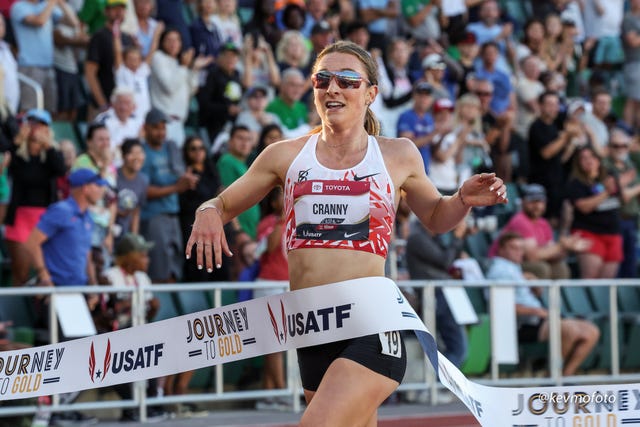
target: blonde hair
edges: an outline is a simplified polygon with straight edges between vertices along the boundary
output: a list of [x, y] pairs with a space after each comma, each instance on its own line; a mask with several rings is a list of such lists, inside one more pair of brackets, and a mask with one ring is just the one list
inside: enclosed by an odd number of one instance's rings
[[295, 66], [302, 68], [304, 68], [308, 65], [310, 58], [310, 50], [307, 45], [306, 41], [302, 33], [296, 30], [289, 30], [284, 33], [279, 41], [276, 46], [276, 60], [279, 62], [285, 62], [286, 51], [290, 42], [297, 40], [303, 47], [304, 49], [304, 55]]
[[[379, 78], [378, 70], [376, 61], [369, 55], [371, 54], [355, 43], [348, 41], [338, 41], [325, 47], [318, 55], [312, 69], [312, 73], [317, 72], [318, 65], [322, 58], [333, 53], [341, 53], [351, 55], [355, 57], [359, 60], [366, 70], [367, 78], [371, 85], [377, 85]], [[380, 123], [373, 112], [368, 106], [365, 116], [364, 123], [365, 130], [371, 135], [379, 135], [381, 130]], [[319, 126], [311, 131], [311, 133], [319, 133], [322, 129]]]
[[[481, 104], [480, 100], [478, 96], [472, 93], [466, 93], [459, 98], [456, 102], [455, 109], [455, 124], [458, 125], [463, 124], [460, 115], [461, 110], [464, 105], [471, 105], [481, 109]], [[482, 133], [482, 119], [481, 114], [478, 114], [474, 121], [472, 125], [472, 130], [479, 133]]]

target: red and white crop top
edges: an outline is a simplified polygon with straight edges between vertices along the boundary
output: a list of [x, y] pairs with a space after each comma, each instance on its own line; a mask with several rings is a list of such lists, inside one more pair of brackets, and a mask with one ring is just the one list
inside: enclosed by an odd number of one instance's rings
[[337, 248], [363, 251], [386, 257], [388, 250], [395, 218], [395, 191], [393, 183], [387, 170], [376, 137], [368, 136], [367, 153], [360, 163], [349, 169], [339, 170], [330, 169], [320, 164], [316, 156], [316, 150], [319, 134], [314, 134], [308, 140], [287, 171], [284, 193], [286, 224], [286, 246], [289, 251], [300, 248]]

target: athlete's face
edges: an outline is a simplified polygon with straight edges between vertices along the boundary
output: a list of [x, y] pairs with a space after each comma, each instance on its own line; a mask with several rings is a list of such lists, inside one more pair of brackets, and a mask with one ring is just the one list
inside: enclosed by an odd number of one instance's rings
[[367, 108], [374, 100], [378, 90], [376, 86], [370, 84], [364, 65], [353, 55], [341, 53], [331, 53], [323, 57], [316, 66], [315, 73], [326, 71], [333, 73], [344, 71], [355, 72], [362, 78], [359, 87], [341, 87], [337, 77], [333, 76], [329, 81], [328, 88], [314, 88], [314, 102], [318, 113], [324, 125], [333, 126], [352, 126], [357, 123], [363, 124]]

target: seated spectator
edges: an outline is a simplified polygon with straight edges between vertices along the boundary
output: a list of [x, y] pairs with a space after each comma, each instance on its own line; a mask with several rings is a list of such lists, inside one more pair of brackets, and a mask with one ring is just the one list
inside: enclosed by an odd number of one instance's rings
[[[406, 253], [408, 270], [411, 280], [429, 279], [434, 280], [444, 280], [453, 279], [448, 272], [455, 260], [461, 256], [463, 249], [464, 238], [467, 232], [467, 221], [461, 221], [451, 234], [451, 238], [448, 243], [440, 236], [434, 235], [418, 221], [413, 221], [407, 242]], [[441, 289], [436, 287], [436, 330], [439, 344], [444, 344], [443, 355], [456, 366], [460, 367], [466, 358], [467, 350], [467, 339], [463, 328], [457, 324]], [[422, 300], [421, 296], [418, 296], [418, 301]]]
[[281, 125], [279, 117], [272, 113], [267, 112], [266, 109], [268, 102], [268, 88], [259, 85], [250, 88], [246, 91], [245, 96], [246, 108], [240, 112], [236, 120], [236, 125], [240, 125], [245, 126], [250, 129], [256, 142], [264, 126], [271, 124]]
[[293, 68], [289, 68], [282, 73], [282, 78], [278, 96], [267, 106], [266, 111], [275, 114], [280, 120], [284, 127], [285, 135], [290, 138], [307, 133], [310, 129], [308, 122], [308, 108], [301, 100], [304, 94], [305, 79], [303, 74], [297, 69]]
[[[143, 60], [140, 48], [136, 46], [132, 46], [125, 49], [121, 49], [121, 45], [116, 38], [114, 41], [115, 51], [115, 81], [116, 87], [126, 87], [133, 91], [133, 95], [135, 108], [134, 114], [141, 122], [150, 108], [150, 97], [148, 80], [151, 72], [148, 62]], [[147, 60], [150, 61], [151, 57]]]
[[515, 130], [522, 138], [527, 138], [530, 125], [540, 115], [540, 110], [538, 100], [539, 96], [544, 92], [544, 87], [539, 80], [540, 74], [540, 60], [535, 56], [531, 55], [523, 58], [520, 63], [521, 74], [517, 80], [515, 89], [517, 104], [517, 112]]
[[134, 0], [134, 9], [137, 20], [137, 24], [138, 30], [135, 35], [141, 50], [141, 54], [144, 61], [148, 63], [151, 59], [153, 54], [158, 47], [159, 39], [165, 28], [164, 23], [151, 17], [154, 8], [154, 4], [153, 0]]
[[243, 34], [237, 8], [237, 0], [217, 0], [217, 13], [214, 13], [211, 19], [219, 34], [220, 40], [224, 43], [231, 43], [237, 46], [241, 46], [243, 41]]
[[[543, 186], [536, 184], [529, 184], [522, 189], [522, 210], [513, 216], [501, 231], [501, 234], [510, 233], [517, 233], [522, 237], [525, 249], [522, 265], [523, 271], [530, 273], [540, 279], [549, 279], [558, 280], [571, 278], [571, 273], [565, 257], [571, 252], [581, 252], [588, 249], [589, 242], [576, 235], [559, 237], [558, 242], [554, 240], [553, 231], [549, 223], [543, 216], [546, 209], [546, 192]], [[497, 256], [499, 238], [494, 241], [489, 251], [489, 257]]]
[[289, 68], [296, 68], [298, 69], [307, 75], [310, 61], [310, 51], [307, 45], [304, 37], [299, 31], [286, 31], [282, 36], [276, 47], [276, 58], [278, 66], [281, 72]]
[[490, 147], [486, 140], [482, 129], [481, 106], [479, 98], [474, 93], [466, 93], [457, 99], [455, 109], [455, 126], [452, 133], [457, 136], [461, 134], [465, 135], [462, 153], [462, 158], [461, 162], [458, 166], [459, 179], [466, 179], [467, 174], [487, 172], [493, 170], [493, 164], [490, 155]]
[[75, 121], [77, 116], [77, 112], [80, 106], [84, 104], [84, 97], [81, 77], [79, 73], [77, 48], [87, 48], [89, 41], [89, 37], [76, 19], [76, 27], [61, 22], [56, 25], [53, 34], [55, 47], [54, 50], [54, 68], [56, 77], [57, 89], [57, 110], [56, 119], [64, 121]]
[[601, 160], [597, 155], [593, 148], [587, 146], [579, 149], [574, 156], [572, 172], [566, 189], [568, 197], [574, 208], [572, 231], [591, 243], [590, 247], [584, 252], [578, 255], [578, 260], [581, 279], [603, 279], [616, 277], [620, 263], [623, 259], [622, 237], [620, 233], [620, 187], [613, 176], [606, 170]]
[[422, 79], [432, 85], [435, 99], [446, 98], [451, 98], [451, 94], [445, 84], [444, 78], [447, 67], [447, 64], [444, 60], [443, 56], [437, 53], [431, 53], [424, 58], [422, 62], [422, 68], [423, 72]]
[[435, 127], [438, 133], [432, 145], [432, 156], [429, 175], [433, 183], [440, 192], [446, 195], [453, 195], [461, 183], [471, 174], [469, 173], [460, 180], [458, 173], [460, 169], [458, 165], [462, 163], [462, 156], [463, 150], [466, 144], [466, 140], [471, 128], [469, 127], [462, 131], [454, 132], [454, 123], [453, 119], [454, 103], [447, 98], [442, 98], [435, 101], [433, 108]]
[[59, 149], [63, 157], [66, 173], [62, 176], [58, 177], [56, 181], [57, 195], [58, 200], [66, 199], [70, 193], [70, 189], [68, 177], [78, 156], [76, 145], [70, 140], [64, 139], [59, 141]]
[[118, 232], [114, 234], [118, 237], [128, 233], [138, 234], [140, 229], [140, 212], [146, 201], [149, 179], [145, 174], [140, 173], [145, 161], [145, 151], [142, 142], [138, 139], [126, 139], [120, 147], [122, 155], [123, 163], [117, 172], [117, 215], [115, 223]]
[[385, 135], [396, 137], [397, 121], [401, 113], [411, 106], [413, 82], [409, 70], [409, 60], [411, 52], [411, 48], [407, 41], [399, 38], [395, 38], [389, 44], [386, 54], [386, 61], [383, 61], [381, 55], [377, 58], [380, 72], [379, 85], [379, 94], [383, 97], [384, 112], [380, 117], [382, 129]]
[[[524, 241], [518, 233], [508, 232], [501, 235], [498, 242], [498, 251], [486, 276], [491, 280], [508, 280], [514, 283], [516, 294], [515, 298], [516, 304], [515, 308], [518, 322], [518, 343], [544, 342], [548, 341], [550, 336], [548, 313], [536, 293], [540, 291], [526, 285], [527, 280], [521, 266], [525, 251]], [[581, 364], [589, 355], [599, 338], [600, 332], [597, 326], [587, 320], [562, 318], [560, 322], [561, 350], [563, 361], [562, 376], [575, 375]]]
[[16, 114], [19, 110], [20, 94], [20, 86], [18, 78], [18, 65], [14, 56], [10, 45], [4, 40], [6, 33], [6, 24], [4, 16], [0, 13], [0, 70], [2, 70], [2, 80], [1, 85], [4, 90], [4, 96], [12, 114]]

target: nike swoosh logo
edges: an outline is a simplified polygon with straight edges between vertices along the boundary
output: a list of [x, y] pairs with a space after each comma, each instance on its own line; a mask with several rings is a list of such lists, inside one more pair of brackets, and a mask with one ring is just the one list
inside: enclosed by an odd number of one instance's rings
[[365, 175], [363, 176], [358, 176], [356, 173], [354, 176], [354, 181], [360, 181], [370, 177], [376, 176], [377, 175], [381, 173], [374, 173], [372, 174]]
[[361, 232], [347, 233], [345, 231], [344, 236], [344, 238], [347, 239], [356, 235], [360, 233]]

